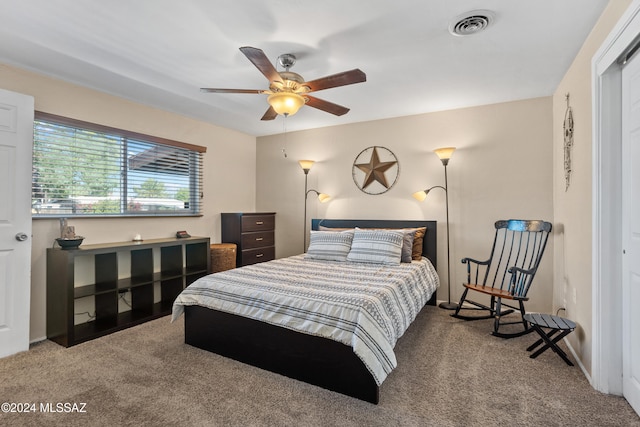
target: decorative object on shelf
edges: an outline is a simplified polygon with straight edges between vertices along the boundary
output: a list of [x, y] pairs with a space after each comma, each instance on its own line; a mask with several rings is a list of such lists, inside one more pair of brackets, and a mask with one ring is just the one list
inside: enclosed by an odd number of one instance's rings
[[567, 109], [566, 109], [563, 127], [564, 131], [564, 163], [565, 185], [565, 191], [567, 191], [570, 185], [570, 178], [572, 170], [571, 154], [573, 145], [574, 125], [572, 110], [569, 104], [570, 96], [568, 92], [565, 96], [566, 97]]
[[310, 170], [315, 162], [312, 160], [300, 160], [299, 163], [305, 175], [305, 189], [304, 212], [304, 220], [303, 243], [303, 252], [306, 252], [306, 244], [307, 226], [306, 228], [307, 220], [307, 198], [309, 193], [312, 192], [316, 194], [318, 199], [321, 203], [327, 202], [330, 198], [329, 194], [321, 193], [314, 189], [308, 189], [308, 174]]
[[55, 242], [63, 249], [73, 249], [78, 248], [85, 238], [82, 236], [77, 236], [75, 233], [75, 227], [67, 225], [67, 218], [60, 218], [60, 237], [55, 239]]
[[398, 159], [392, 151], [384, 147], [378, 146], [371, 146], [361, 151], [355, 158], [352, 168], [352, 175], [355, 185], [362, 191], [367, 194], [376, 195], [384, 193], [391, 189], [398, 179], [400, 169]]
[[136, 234], [132, 240], [134, 242], [142, 242], [143, 240], [140, 234], [138, 234], [140, 233]]
[[445, 190], [446, 212], [447, 250], [447, 274], [448, 300], [438, 305], [442, 309], [454, 310], [457, 308], [458, 304], [451, 302], [451, 294], [450, 245], [449, 207], [448, 196], [448, 190], [447, 167], [449, 161], [456, 147], [445, 147], [434, 150], [434, 152], [439, 158], [444, 166], [445, 178], [445, 186], [434, 186], [425, 190], [419, 191], [413, 194], [413, 197], [420, 201], [424, 201], [431, 190], [435, 188], [439, 188]]
[[73, 238], [56, 238], [55, 240], [58, 245], [63, 249], [75, 249], [79, 247], [85, 238], [81, 236], [77, 236]]

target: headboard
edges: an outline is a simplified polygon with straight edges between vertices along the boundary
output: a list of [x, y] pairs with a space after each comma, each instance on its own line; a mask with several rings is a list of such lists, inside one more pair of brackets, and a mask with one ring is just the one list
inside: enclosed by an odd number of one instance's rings
[[432, 220], [362, 220], [340, 219], [312, 219], [311, 230], [317, 230], [322, 226], [332, 228], [353, 228], [357, 227], [364, 228], [412, 228], [425, 227], [427, 228], [423, 242], [423, 256], [430, 260], [434, 267], [437, 268], [437, 222]]

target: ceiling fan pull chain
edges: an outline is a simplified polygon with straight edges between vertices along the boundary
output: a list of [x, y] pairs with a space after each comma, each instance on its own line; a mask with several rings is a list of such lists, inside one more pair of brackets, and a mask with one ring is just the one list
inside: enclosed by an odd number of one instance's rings
[[287, 115], [283, 116], [283, 129], [284, 139], [283, 144], [282, 151], [284, 158], [287, 158], [288, 157], [286, 151], [287, 133], [286, 123]]

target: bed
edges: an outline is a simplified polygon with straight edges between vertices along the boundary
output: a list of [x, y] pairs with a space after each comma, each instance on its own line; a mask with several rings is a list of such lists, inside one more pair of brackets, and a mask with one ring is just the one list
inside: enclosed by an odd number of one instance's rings
[[[298, 318], [298, 325], [284, 324], [280, 315], [281, 305], [272, 310], [246, 302], [252, 298], [251, 288], [273, 283], [275, 298], [284, 298], [284, 285], [279, 282], [280, 278], [295, 280], [301, 286], [320, 280], [310, 272], [299, 273], [300, 264], [315, 265], [312, 271], [317, 271], [320, 262], [324, 262], [323, 280], [327, 280], [330, 263], [342, 269], [330, 281], [333, 286], [335, 277], [347, 277], [347, 269], [358, 277], [367, 274], [365, 265], [305, 259], [304, 254], [215, 274], [199, 279], [183, 291], [174, 304], [172, 321], [185, 312], [185, 343], [214, 353], [372, 403], [378, 403], [380, 384], [395, 365], [395, 356], [392, 351], [395, 340], [405, 332], [401, 329], [392, 333], [391, 353], [367, 341], [371, 333], [356, 328], [345, 336], [343, 325], [350, 322], [342, 320], [329, 324], [318, 324]], [[435, 305], [435, 291], [439, 283], [434, 268], [436, 264], [436, 221], [358, 220], [313, 220], [311, 227], [314, 233], [321, 229], [405, 229], [426, 227], [421, 254], [426, 260], [415, 261], [397, 268], [412, 278], [417, 275], [429, 276], [422, 302], [412, 308], [407, 323], [413, 320], [424, 304]], [[334, 319], [335, 310], [348, 311], [350, 304], [341, 305], [344, 298], [332, 296], [337, 302], [335, 307], [324, 303], [318, 308], [305, 300], [306, 294], [296, 287], [297, 293], [302, 294], [303, 300], [285, 308], [288, 312], [311, 311], [313, 316], [325, 319]], [[261, 320], [249, 317], [257, 311], [268, 317]], [[405, 273], [405, 269], [417, 265], [419, 273]], [[380, 366], [372, 362], [390, 358]], [[237, 281], [242, 287], [231, 288]], [[270, 306], [279, 304], [283, 301], [279, 299]]]

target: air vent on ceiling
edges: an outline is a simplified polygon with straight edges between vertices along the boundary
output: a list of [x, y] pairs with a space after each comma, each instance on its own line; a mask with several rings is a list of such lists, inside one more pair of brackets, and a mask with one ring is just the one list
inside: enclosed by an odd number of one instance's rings
[[449, 26], [450, 33], [457, 36], [468, 36], [479, 32], [487, 28], [494, 20], [494, 16], [492, 12], [484, 10], [477, 10], [466, 13], [455, 18]]

